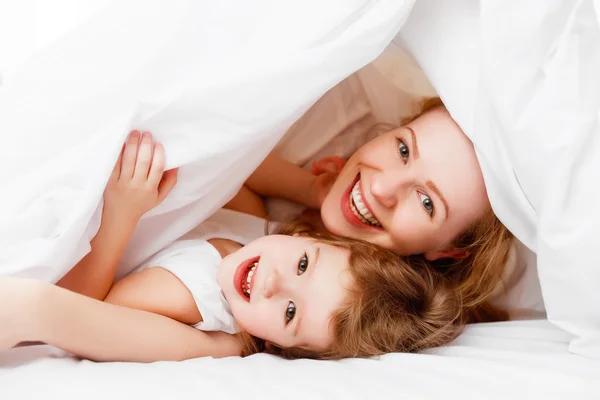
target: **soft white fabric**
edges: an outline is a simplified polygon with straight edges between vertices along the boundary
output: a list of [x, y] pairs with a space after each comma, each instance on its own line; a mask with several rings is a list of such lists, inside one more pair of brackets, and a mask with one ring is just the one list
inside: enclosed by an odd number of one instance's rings
[[181, 166], [178, 185], [164, 203], [143, 217], [119, 268], [118, 277], [198, 224], [225, 203], [298, 117], [327, 90], [356, 70], [373, 60], [390, 42], [407, 17], [414, 0], [337, 0], [325, 2], [318, 0], [286, 2], [269, 0], [247, 1], [238, 0], [198, 1], [121, 0], [110, 2], [83, 24], [77, 26], [24, 63], [21, 69], [3, 84], [0, 93], [0, 132], [11, 137], [0, 146], [0, 179], [4, 185], [0, 203], [0, 273], [55, 281], [89, 251], [89, 242], [99, 227], [99, 204], [104, 186], [127, 133], [134, 128], [152, 131], [166, 147], [168, 168]]
[[214, 238], [228, 239], [244, 245], [265, 235], [265, 220], [254, 216], [226, 209], [220, 209], [188, 234], [172, 243], [142, 263], [133, 273], [154, 267], [160, 267], [174, 274], [187, 288], [193, 296], [203, 320], [193, 326], [201, 330], [208, 331], [222, 331], [232, 334], [239, 330], [227, 302], [217, 281], [217, 272], [222, 259], [220, 252], [207, 241]]
[[[261, 353], [244, 359], [237, 357], [221, 359], [203, 358], [178, 363], [166, 362], [147, 364], [119, 363], [96, 363], [61, 357], [61, 353], [51, 348], [22, 348], [0, 357], [0, 386], [4, 398], [17, 400], [38, 398], [80, 400], [83, 392], [88, 399], [177, 398], [262, 399], [436, 399], [456, 400], [475, 399], [558, 399], [592, 400], [600, 398], [600, 363], [568, 352], [568, 343], [571, 336], [546, 321], [517, 321], [472, 326], [450, 346], [429, 351], [424, 354], [392, 354], [371, 360], [351, 359], [338, 362], [303, 360], [291, 362]], [[41, 354], [47, 357], [35, 361]]]
[[505, 225], [526, 245], [537, 253], [539, 276], [549, 319], [559, 326], [576, 335], [570, 346], [571, 351], [600, 359], [600, 270], [596, 257], [600, 239], [600, 135], [599, 129], [600, 95], [600, 35], [597, 1], [547, 0], [511, 2], [481, 2], [464, 1], [422, 0], [416, 5], [409, 21], [397, 39], [411, 52], [430, 78], [453, 116], [475, 143], [493, 208]]

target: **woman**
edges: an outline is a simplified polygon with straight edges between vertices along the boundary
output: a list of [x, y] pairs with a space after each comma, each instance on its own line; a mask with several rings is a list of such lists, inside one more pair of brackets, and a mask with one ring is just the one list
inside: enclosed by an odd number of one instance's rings
[[505, 315], [489, 306], [486, 301], [498, 286], [511, 245], [512, 236], [493, 213], [487, 196], [482, 174], [472, 143], [453, 120], [439, 99], [431, 99], [424, 103], [421, 113], [398, 128], [389, 129], [357, 150], [339, 171], [332, 159], [313, 166], [320, 175], [316, 176], [274, 155], [270, 155], [246, 182], [247, 188], [265, 196], [280, 197], [320, 210], [323, 225], [334, 234], [369, 241], [402, 255], [423, 257], [439, 267], [454, 281], [462, 295], [465, 307], [473, 312], [476, 319], [482, 318], [503, 319]]

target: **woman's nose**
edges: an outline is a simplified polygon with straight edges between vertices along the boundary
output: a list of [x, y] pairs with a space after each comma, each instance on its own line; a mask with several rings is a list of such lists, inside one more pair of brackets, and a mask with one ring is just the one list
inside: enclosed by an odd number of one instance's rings
[[389, 171], [387, 172], [379, 172], [373, 175], [370, 185], [370, 191], [373, 197], [382, 205], [387, 208], [393, 208], [398, 203], [401, 190], [406, 186], [408, 177], [404, 176], [401, 171]]
[[265, 282], [263, 286], [263, 295], [265, 298], [269, 298], [273, 296], [278, 291], [279, 287], [279, 277], [276, 270], [272, 270], [269, 274], [265, 279]]

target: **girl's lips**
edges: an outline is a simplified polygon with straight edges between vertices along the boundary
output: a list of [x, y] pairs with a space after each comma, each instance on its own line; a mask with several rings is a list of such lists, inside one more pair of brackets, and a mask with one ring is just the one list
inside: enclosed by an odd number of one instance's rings
[[[351, 209], [350, 200], [350, 195], [354, 186], [360, 179], [360, 173], [358, 173], [356, 177], [350, 184], [342, 196], [340, 204], [342, 213], [347, 222], [353, 225], [362, 229], [368, 228], [372, 230], [381, 231], [382, 228], [364, 223], [357, 217]], [[364, 193], [362, 189], [362, 181], [360, 185], [360, 190], [362, 197], [363, 201], [371, 214], [375, 215], [364, 197]]]
[[[235, 288], [238, 293], [245, 301], [249, 302], [250, 300], [243, 292], [242, 286], [245, 281], [250, 268], [254, 263], [259, 261], [260, 257], [257, 256], [250, 259], [243, 261], [236, 269], [234, 273], [233, 279], [233, 283]], [[253, 285], [254, 279], [251, 284], [251, 290]]]

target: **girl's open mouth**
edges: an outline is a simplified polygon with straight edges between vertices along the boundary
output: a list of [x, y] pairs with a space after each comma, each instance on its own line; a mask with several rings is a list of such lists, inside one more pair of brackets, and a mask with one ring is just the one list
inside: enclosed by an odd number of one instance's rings
[[342, 212], [346, 220], [353, 225], [363, 228], [368, 227], [378, 229], [382, 229], [382, 226], [367, 202], [364, 195], [361, 184], [360, 174], [358, 174], [354, 181], [349, 186], [343, 195], [341, 201], [341, 206]]
[[253, 279], [256, 275], [257, 268], [260, 257], [256, 256], [241, 263], [237, 268], [234, 274], [233, 280], [234, 286], [238, 292], [245, 300], [249, 302], [251, 297], [251, 294], [254, 282]]

